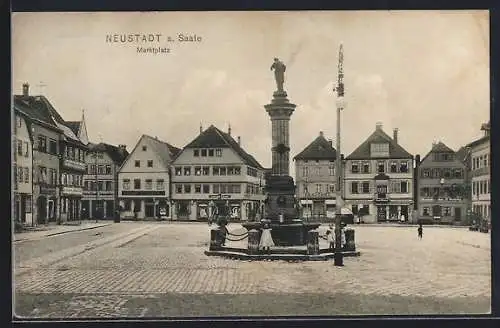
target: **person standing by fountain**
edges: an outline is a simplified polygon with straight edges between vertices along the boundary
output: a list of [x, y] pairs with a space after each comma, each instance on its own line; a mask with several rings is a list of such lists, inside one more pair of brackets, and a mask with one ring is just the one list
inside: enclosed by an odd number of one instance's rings
[[272, 230], [269, 225], [269, 223], [264, 223], [259, 246], [265, 253], [267, 251], [268, 254], [270, 254], [270, 247], [274, 246], [274, 242], [272, 238], [271, 231]]

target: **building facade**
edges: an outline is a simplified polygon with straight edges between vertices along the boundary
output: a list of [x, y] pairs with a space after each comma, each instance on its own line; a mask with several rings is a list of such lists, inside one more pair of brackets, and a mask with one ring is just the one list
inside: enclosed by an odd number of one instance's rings
[[27, 116], [18, 110], [14, 110], [13, 143], [13, 170], [14, 174], [12, 182], [13, 190], [13, 219], [25, 225], [34, 226], [33, 215], [33, 160], [32, 151], [33, 138], [31, 131], [31, 125]]
[[418, 178], [418, 214], [419, 219], [426, 219], [435, 223], [454, 224], [458, 224], [466, 222], [468, 203], [466, 180], [466, 168], [463, 162], [458, 158], [456, 153], [442, 142], [434, 143], [428, 154], [424, 157], [419, 165], [417, 174]]
[[472, 210], [475, 214], [479, 214], [483, 219], [487, 220], [491, 225], [491, 163], [490, 128], [490, 122], [482, 125], [481, 129], [484, 134], [481, 138], [467, 145], [470, 150], [470, 154], [472, 167], [471, 170], [471, 179], [472, 195], [471, 202]]
[[250, 155], [241, 148], [241, 137], [236, 142], [231, 135], [230, 129], [227, 134], [212, 125], [204, 131], [200, 130], [200, 134], [183, 149], [172, 164], [172, 197], [174, 205], [174, 218], [178, 220], [207, 220], [214, 214], [229, 217], [234, 220], [256, 220], [262, 212], [264, 198], [263, 189], [265, 185], [264, 174], [265, 169]]
[[86, 164], [85, 159], [88, 148], [77, 135], [83, 135], [85, 141], [87, 135], [85, 126], [83, 112], [81, 122], [65, 121], [49, 102], [47, 106], [52, 117], [58, 128], [63, 132], [60, 137], [59, 151], [60, 165], [60, 174], [59, 178], [60, 184], [60, 197], [59, 210], [60, 214], [59, 218], [60, 222], [81, 220], [81, 214], [83, 191], [83, 176], [86, 170]]
[[174, 157], [179, 153], [180, 149], [150, 136], [143, 135], [134, 148], [123, 163], [119, 170], [118, 177], [119, 182], [118, 189], [118, 193], [120, 205], [120, 217], [125, 218], [143, 219], [146, 218], [160, 218], [167, 219], [172, 217], [171, 204], [171, 199], [170, 166]]
[[33, 210], [32, 217], [35, 225], [56, 222], [59, 217], [59, 168], [60, 164], [59, 157], [59, 141], [63, 132], [56, 124], [50, 112], [49, 108], [50, 104], [44, 96], [33, 96], [29, 95], [29, 84], [25, 83], [23, 86], [23, 95], [14, 95], [14, 110], [24, 114], [28, 119], [33, 140], [33, 150], [32, 154], [33, 162], [32, 166], [33, 204]]
[[335, 214], [336, 197], [335, 180], [335, 161], [337, 156], [336, 151], [332, 145], [332, 140], [325, 139], [323, 132], [319, 132], [319, 136], [294, 157], [295, 165], [296, 196], [299, 203], [301, 205], [302, 217], [307, 218], [313, 217], [318, 218], [326, 217], [333, 218]]
[[128, 155], [125, 145], [119, 145], [118, 147], [104, 143], [97, 144], [89, 144], [89, 150], [86, 158], [87, 168], [83, 178], [84, 182], [82, 205], [82, 217], [86, 219], [90, 218], [103, 219], [114, 218], [115, 212], [118, 206], [118, 170]]
[[344, 206], [351, 209], [354, 215], [362, 214], [362, 221], [369, 222], [399, 221], [404, 217], [405, 222], [412, 215], [413, 203], [413, 156], [398, 144], [398, 130], [394, 129], [393, 139], [383, 131], [381, 123], [377, 123], [375, 130], [368, 138], [345, 159], [344, 178]]

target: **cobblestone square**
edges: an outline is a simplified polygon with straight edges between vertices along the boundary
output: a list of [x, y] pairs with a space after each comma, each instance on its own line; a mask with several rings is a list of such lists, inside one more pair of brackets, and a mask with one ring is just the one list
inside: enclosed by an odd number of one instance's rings
[[[16, 256], [14, 280], [16, 315], [28, 317], [74, 317], [268, 315], [309, 315], [408, 314], [458, 314], [489, 313], [491, 297], [490, 235], [459, 228], [425, 227], [423, 240], [418, 240], [415, 226], [355, 226], [357, 250], [361, 252], [361, 257], [344, 258], [345, 267], [335, 267], [331, 261], [289, 263], [282, 261], [241, 261], [205, 256], [203, 252], [208, 248], [210, 226], [200, 223], [121, 223], [80, 233], [71, 233], [39, 240], [40, 245], [50, 243], [65, 245], [64, 249], [37, 256]], [[14, 252], [29, 254], [29, 247], [39, 247], [28, 242], [15, 244]], [[229, 224], [229, 230], [238, 234], [244, 230], [239, 224]], [[245, 247], [245, 242], [237, 242], [233, 246]], [[320, 236], [327, 227], [320, 226]], [[104, 230], [100, 239], [94, 237]]]

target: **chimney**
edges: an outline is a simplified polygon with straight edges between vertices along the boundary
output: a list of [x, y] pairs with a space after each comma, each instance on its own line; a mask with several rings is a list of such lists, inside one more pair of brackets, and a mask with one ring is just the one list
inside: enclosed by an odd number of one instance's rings
[[231, 126], [229, 123], [228, 131], [228, 135], [231, 136]]
[[377, 122], [376, 125], [376, 130], [382, 130], [383, 125], [382, 122]]
[[324, 137], [324, 135], [323, 131], [320, 131], [319, 134], [321, 137]]
[[202, 125], [201, 122], [199, 127], [200, 135], [203, 131]]
[[333, 141], [334, 140], [330, 139], [328, 141], [331, 147], [332, 146], [333, 148]]
[[29, 95], [29, 83], [25, 82], [27, 83], [25, 83], [22, 85], [23, 89], [23, 95], [24, 97], [28, 97]]
[[118, 144], [118, 148], [123, 152], [126, 151], [126, 145], [120, 144], [119, 146]]
[[393, 139], [397, 145], [398, 141], [398, 128], [395, 128], [393, 131]]
[[237, 137], [238, 145], [241, 146], [241, 137], [239, 136]]

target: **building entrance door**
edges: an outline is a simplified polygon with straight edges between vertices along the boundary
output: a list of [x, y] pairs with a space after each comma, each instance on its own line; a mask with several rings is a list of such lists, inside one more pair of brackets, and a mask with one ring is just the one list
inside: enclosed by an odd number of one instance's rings
[[456, 221], [457, 220], [461, 220], [462, 215], [461, 212], [461, 208], [459, 207], [455, 207], [454, 216]]
[[387, 219], [387, 215], [386, 206], [377, 206], [377, 221], [386, 221]]
[[145, 216], [149, 218], [151, 218], [155, 217], [154, 210], [154, 204], [152, 203], [146, 203], [145, 206]]
[[46, 223], [47, 213], [47, 207], [46, 209], [47, 204], [47, 200], [45, 197], [41, 196], [40, 196], [37, 201], [37, 222], [38, 224], [42, 224]]

